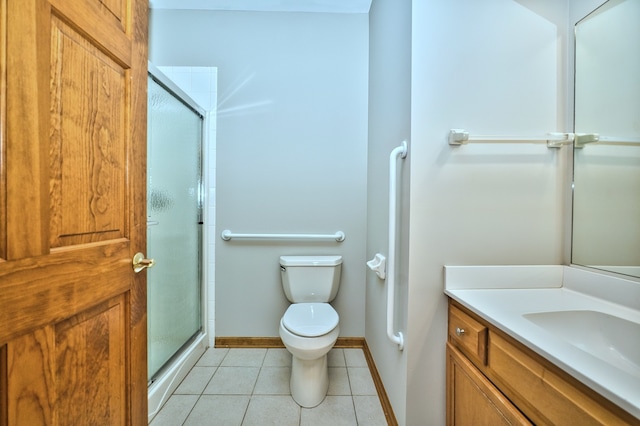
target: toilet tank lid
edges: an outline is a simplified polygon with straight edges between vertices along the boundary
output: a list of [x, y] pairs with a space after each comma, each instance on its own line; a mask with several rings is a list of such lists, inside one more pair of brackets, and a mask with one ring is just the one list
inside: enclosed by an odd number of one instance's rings
[[334, 266], [342, 264], [342, 256], [336, 255], [329, 256], [280, 256], [280, 264], [283, 266]]

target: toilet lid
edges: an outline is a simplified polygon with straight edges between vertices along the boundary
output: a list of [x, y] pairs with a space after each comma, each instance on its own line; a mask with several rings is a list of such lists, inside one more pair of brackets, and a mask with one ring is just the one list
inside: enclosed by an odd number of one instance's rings
[[289, 306], [282, 319], [283, 325], [291, 332], [297, 335], [307, 337], [317, 337], [328, 333], [338, 325], [339, 317], [337, 313], [329, 303], [296, 303]]

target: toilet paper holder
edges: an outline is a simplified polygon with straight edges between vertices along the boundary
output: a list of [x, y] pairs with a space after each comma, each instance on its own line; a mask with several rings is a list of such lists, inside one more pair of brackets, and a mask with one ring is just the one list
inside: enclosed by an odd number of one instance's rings
[[385, 279], [386, 275], [386, 257], [380, 253], [376, 253], [372, 260], [367, 261], [367, 265], [370, 269], [374, 271], [380, 279]]

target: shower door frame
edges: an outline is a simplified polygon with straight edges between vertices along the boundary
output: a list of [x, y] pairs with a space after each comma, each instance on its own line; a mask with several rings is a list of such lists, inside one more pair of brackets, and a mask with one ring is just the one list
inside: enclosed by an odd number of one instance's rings
[[[155, 66], [149, 61], [148, 66], [148, 76], [154, 80], [177, 99], [202, 117], [201, 162], [201, 169], [200, 200], [202, 204], [202, 231], [200, 240], [201, 262], [200, 291], [201, 331], [193, 337], [161, 368], [159, 373], [148, 386], [148, 421], [150, 422], [205, 351], [207, 346], [208, 333], [207, 286], [207, 234], [203, 219], [207, 217], [206, 186], [208, 172], [206, 142], [208, 138], [208, 122], [209, 116], [206, 111]], [[148, 253], [149, 257], [153, 257], [153, 253]]]

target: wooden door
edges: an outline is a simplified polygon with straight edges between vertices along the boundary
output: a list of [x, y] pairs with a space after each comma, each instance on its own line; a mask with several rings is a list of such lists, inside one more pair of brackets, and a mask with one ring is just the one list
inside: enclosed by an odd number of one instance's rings
[[25, 425], [94, 425], [147, 424], [146, 313], [146, 272], [133, 273], [132, 256], [146, 247], [146, 140], [147, 0], [0, 0], [0, 419], [0, 426]]

